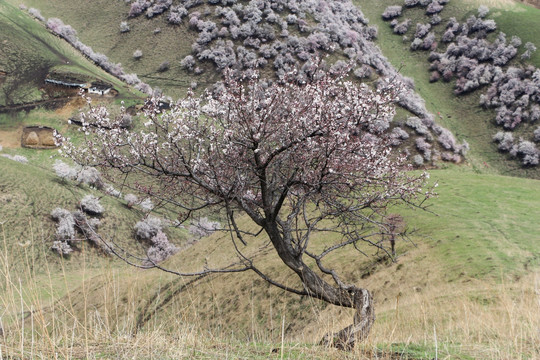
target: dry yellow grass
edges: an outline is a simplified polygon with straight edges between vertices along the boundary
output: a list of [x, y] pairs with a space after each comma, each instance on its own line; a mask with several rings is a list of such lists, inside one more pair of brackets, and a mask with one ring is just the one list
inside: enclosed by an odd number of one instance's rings
[[4, 148], [19, 148], [21, 145], [22, 127], [19, 127], [19, 128], [11, 130], [4, 130], [0, 131], [0, 145]]
[[[348, 325], [353, 317], [350, 310], [325, 305], [313, 299], [299, 298], [268, 286], [251, 273], [207, 277], [187, 286], [188, 281], [154, 271], [109, 268], [98, 273], [81, 271], [77, 288], [73, 289], [73, 282], [64, 281], [66, 295], [59, 301], [50, 302], [42, 300], [44, 292], [42, 281], [31, 281], [34, 275], [27, 273], [20, 282], [9, 271], [5, 259], [0, 262], [5, 290], [0, 298], [5, 328], [1, 349], [6, 354], [39, 354], [46, 359], [54, 353], [60, 358], [145, 358], [219, 358], [227, 353], [233, 358], [265, 357], [278, 346], [284, 332], [287, 349], [300, 351], [299, 357], [341, 358], [332, 350], [308, 347], [304, 344], [315, 344], [325, 333]], [[506, 359], [533, 358], [540, 353], [540, 272], [532, 273], [513, 282], [502, 276], [500, 282], [465, 278], [457, 282], [439, 282], [441, 276], [426, 256], [425, 262], [413, 267], [406, 267], [406, 258], [375, 273], [365, 280], [366, 286], [375, 290], [378, 319], [368, 340], [347, 357], [372, 357], [374, 349], [389, 348], [396, 343], [403, 352], [409, 347], [420, 347], [437, 354], [440, 359], [452, 359], [457, 354], [466, 354], [476, 359]], [[405, 257], [422, 257], [422, 253], [427, 254], [427, 248], [419, 247], [410, 251]], [[55, 279], [50, 278], [46, 291], [61, 292]], [[209, 252], [220, 250], [223, 243], [214, 240]], [[270, 262], [269, 266], [280, 272], [278, 265]], [[388, 350], [398, 358], [399, 351]], [[112, 356], [117, 351], [121, 351], [121, 357]]]
[[[455, 234], [456, 221], [450, 221], [464, 207], [471, 208], [472, 203], [447, 199], [442, 192], [439, 201], [463, 205], [452, 209], [454, 215], [438, 218], [452, 226], [450, 246], [454, 249], [465, 246], [467, 259], [455, 264], [445, 254], [442, 258], [436, 251], [446, 254], [443, 232], [448, 231], [440, 222], [429, 224], [430, 219], [422, 218], [422, 226], [436, 228], [437, 239], [419, 241], [418, 248], [406, 243], [400, 243], [398, 263], [383, 261], [369, 263], [346, 251], [332, 260], [336, 269], [347, 274], [347, 280], [374, 291], [377, 319], [370, 338], [350, 355], [314, 346], [326, 332], [337, 330], [351, 323], [352, 310], [330, 306], [313, 299], [288, 294], [265, 283], [253, 273], [212, 275], [193, 282], [154, 270], [141, 271], [116, 262], [95, 264], [97, 257], [84, 251], [65, 265], [65, 269], [35, 272], [34, 259], [44, 258], [45, 254], [32, 253], [34, 247], [24, 244], [43, 241], [35, 230], [25, 241], [0, 235], [0, 316], [5, 335], [0, 336], [0, 352], [16, 357], [23, 352], [27, 358], [51, 358], [52, 354], [59, 354], [57, 358], [115, 358], [115, 348], [122, 352], [121, 358], [259, 358], [280, 357], [282, 340], [284, 358], [341, 358], [424, 359], [437, 357], [441, 359], [534, 359], [539, 352], [540, 274], [533, 257], [511, 240], [516, 238], [523, 247], [526, 239], [516, 229], [497, 222], [497, 228], [513, 237], [489, 238], [491, 247], [498, 244], [505, 250], [502, 256], [514, 259], [512, 264], [485, 260], [497, 253], [487, 253], [468, 245], [485, 241], [482, 231], [473, 232], [475, 237], [460, 243]], [[164, 265], [189, 271], [207, 257], [209, 268], [227, 264], [233, 256], [229, 238], [221, 234], [216, 234], [184, 250]], [[246, 248], [247, 252], [257, 253], [256, 263], [289, 285], [299, 284], [297, 278], [286, 270], [261, 235], [256, 243]], [[523, 181], [529, 187], [527, 192], [507, 192], [516, 179], [490, 179], [490, 193], [504, 184], [504, 199], [531, 198], [537, 182]], [[459, 172], [453, 182], [460, 180], [476, 190], [475, 202], [487, 202], [473, 180], [485, 185], [485, 178], [467, 177]], [[491, 273], [474, 272], [464, 264], [475, 256], [480, 259], [480, 266], [510, 270]], [[507, 201], [507, 209], [523, 209], [524, 203]], [[481, 215], [474, 210], [473, 215], [477, 221], [488, 221], [489, 212]], [[460, 187], [448, 191], [469, 199]], [[13, 271], [13, 258], [25, 266]], [[528, 259], [531, 269], [517, 266]], [[532, 225], [530, 234], [533, 240], [536, 228]], [[75, 259], [81, 267], [72, 266]]]

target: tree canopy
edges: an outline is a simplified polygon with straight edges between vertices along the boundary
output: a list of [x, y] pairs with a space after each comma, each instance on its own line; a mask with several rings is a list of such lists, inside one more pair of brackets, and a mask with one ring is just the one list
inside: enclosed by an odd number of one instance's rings
[[[332, 252], [352, 248], [363, 254], [358, 244], [369, 244], [389, 253], [385, 235], [396, 232], [386, 212], [398, 203], [421, 207], [432, 191], [424, 188], [427, 175], [408, 171], [404, 156], [392, 149], [391, 138], [383, 133], [394, 114], [394, 103], [400, 84], [389, 80], [375, 92], [366, 85], [347, 81], [342, 77], [331, 77], [314, 68], [311, 81], [305, 84], [296, 81], [270, 82], [254, 77], [240, 80], [228, 75], [219, 91], [199, 96], [190, 94], [166, 110], [161, 109], [159, 99], [149, 99], [144, 108], [144, 127], [136, 131], [120, 127], [118, 118], [112, 118], [106, 108], [92, 106], [83, 117], [83, 130], [86, 135], [86, 146], [78, 147], [66, 141], [63, 150], [79, 164], [99, 167], [107, 176], [153, 198], [158, 205], [175, 207], [180, 223], [189, 220], [198, 212], [211, 210], [222, 215], [227, 224], [219, 230], [229, 231], [237, 256], [232, 267], [216, 269], [206, 268], [202, 260], [200, 272], [172, 271], [182, 277], [217, 272], [254, 271], [269, 283], [296, 294], [314, 297], [335, 305], [356, 308], [354, 325], [324, 339], [329, 343], [335, 342], [344, 347], [352, 346], [357, 338], [367, 336], [374, 319], [373, 301], [368, 290], [347, 282], [324, 260]], [[239, 226], [237, 220], [241, 214], [248, 216], [269, 239], [281, 261], [299, 277], [303, 287], [293, 288], [280, 283], [269, 274], [263, 273], [243, 250], [247, 241], [261, 241]], [[330, 235], [323, 250], [317, 252], [309, 243], [315, 233]], [[148, 259], [144, 264], [171, 271]]]

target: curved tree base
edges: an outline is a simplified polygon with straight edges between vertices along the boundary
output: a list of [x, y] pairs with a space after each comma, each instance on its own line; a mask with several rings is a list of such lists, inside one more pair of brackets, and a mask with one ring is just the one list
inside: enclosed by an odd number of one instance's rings
[[353, 290], [354, 304], [356, 311], [353, 324], [335, 333], [327, 333], [319, 343], [326, 346], [332, 346], [344, 350], [351, 350], [355, 345], [356, 341], [363, 341], [368, 335], [375, 320], [375, 316], [373, 300], [371, 293], [365, 289], [356, 288]]

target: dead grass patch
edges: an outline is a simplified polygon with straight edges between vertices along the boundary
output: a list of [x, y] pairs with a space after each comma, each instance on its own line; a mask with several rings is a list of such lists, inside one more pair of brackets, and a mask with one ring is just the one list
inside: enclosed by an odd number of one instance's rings
[[21, 146], [21, 141], [20, 141], [22, 134], [23, 129], [22, 126], [14, 130], [0, 130], [0, 145], [4, 148], [14, 149], [22, 147]]

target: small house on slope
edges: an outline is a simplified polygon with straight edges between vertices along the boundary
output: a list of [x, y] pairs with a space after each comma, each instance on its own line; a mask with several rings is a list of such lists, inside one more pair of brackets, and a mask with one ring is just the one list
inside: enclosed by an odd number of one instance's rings
[[88, 93], [93, 94], [104, 95], [109, 94], [112, 88], [111, 86], [106, 84], [100, 83], [92, 83], [92, 84], [88, 89]]
[[83, 89], [90, 94], [96, 94], [101, 96], [106, 95], [116, 95], [115, 91], [110, 84], [103, 82], [96, 81], [92, 83], [77, 79], [71, 76], [65, 76], [54, 74], [55, 75], [50, 75], [45, 79], [45, 83], [49, 85], [58, 86], [65, 89], [67, 88], [70, 89]]

